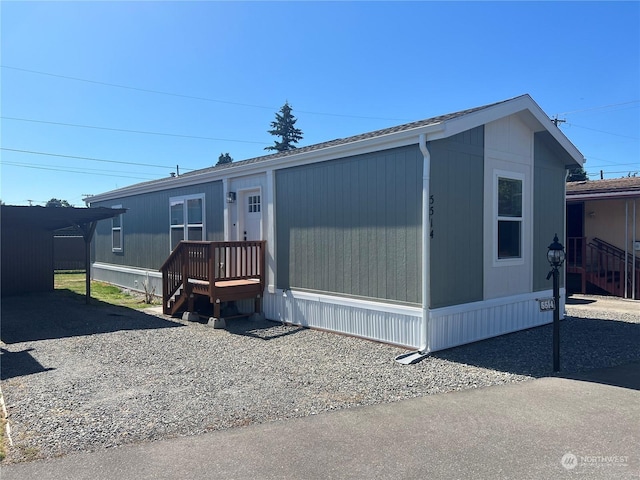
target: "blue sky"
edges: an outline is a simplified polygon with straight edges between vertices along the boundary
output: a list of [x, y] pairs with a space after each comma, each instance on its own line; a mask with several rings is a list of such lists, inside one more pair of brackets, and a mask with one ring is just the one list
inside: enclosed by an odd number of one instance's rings
[[640, 2], [350, 2], [5, 2], [0, 3], [1, 39], [0, 75], [1, 101], [1, 200], [13, 205], [42, 204], [54, 196], [81, 207], [84, 194], [96, 194], [143, 181], [167, 176], [179, 166], [180, 172], [215, 165], [221, 152], [228, 152], [236, 161], [263, 155], [274, 139], [267, 132], [277, 110], [288, 100], [304, 136], [299, 147], [490, 103], [529, 93], [549, 116], [567, 120], [560, 127], [587, 159], [585, 167], [591, 178], [613, 178], [640, 171]]

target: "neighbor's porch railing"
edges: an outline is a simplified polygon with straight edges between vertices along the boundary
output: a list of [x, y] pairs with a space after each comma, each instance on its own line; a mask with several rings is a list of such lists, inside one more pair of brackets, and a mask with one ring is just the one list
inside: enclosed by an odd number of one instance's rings
[[[635, 270], [632, 260], [632, 256], [628, 254], [625, 262], [624, 251], [598, 238], [594, 238], [588, 243], [586, 237], [567, 237], [567, 272], [572, 273], [580, 273], [582, 282], [582, 293], [586, 293], [586, 285], [587, 281], [617, 296], [631, 298], [640, 299], [640, 259], [636, 258]], [[635, 282], [635, 292], [632, 290]], [[635, 274], [636, 280], [632, 280]]]

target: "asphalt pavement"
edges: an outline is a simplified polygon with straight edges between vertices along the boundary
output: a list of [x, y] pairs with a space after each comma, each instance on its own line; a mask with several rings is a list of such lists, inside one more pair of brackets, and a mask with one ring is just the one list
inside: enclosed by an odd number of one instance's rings
[[5, 466], [0, 469], [2, 480], [33, 479], [77, 480], [218, 479], [419, 479], [640, 479], [640, 362], [623, 366], [594, 371], [571, 378], [549, 377], [513, 384], [429, 396], [393, 403], [344, 410], [291, 420], [238, 428], [192, 437], [184, 437], [72, 455], [59, 458]]

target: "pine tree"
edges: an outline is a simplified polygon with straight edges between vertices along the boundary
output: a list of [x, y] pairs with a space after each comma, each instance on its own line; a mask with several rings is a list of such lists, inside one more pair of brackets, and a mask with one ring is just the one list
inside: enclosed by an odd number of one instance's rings
[[230, 153], [221, 153], [220, 155], [217, 163], [216, 166], [219, 165], [233, 162], [233, 158], [228, 154]]
[[567, 182], [584, 181], [589, 180], [586, 172], [583, 167], [579, 166], [578, 167], [570, 168], [569, 173], [567, 177]]
[[67, 202], [69, 201], [65, 200], [61, 200], [56, 198], [53, 198], [48, 201], [47, 201], [45, 206], [48, 207], [71, 207], [73, 206]]
[[299, 129], [294, 127], [297, 120], [291, 113], [292, 109], [287, 100], [276, 116], [276, 120], [271, 123], [272, 129], [268, 131], [269, 134], [280, 137], [281, 141], [275, 141], [273, 146], [265, 147], [265, 150], [273, 150], [280, 152], [291, 150], [296, 148], [295, 144], [303, 138], [303, 132]]

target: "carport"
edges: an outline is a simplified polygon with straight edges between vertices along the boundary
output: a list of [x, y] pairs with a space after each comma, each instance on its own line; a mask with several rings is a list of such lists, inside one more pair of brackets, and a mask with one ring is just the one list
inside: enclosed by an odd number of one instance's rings
[[2, 205], [0, 212], [0, 226], [1, 276], [0, 293], [2, 297], [27, 293], [53, 291], [53, 241], [54, 231], [69, 227], [75, 227], [81, 232], [85, 245], [86, 299], [88, 304], [91, 295], [90, 288], [90, 244], [98, 221], [110, 218], [125, 213], [127, 209], [56, 207], [24, 206], [10, 206]]

